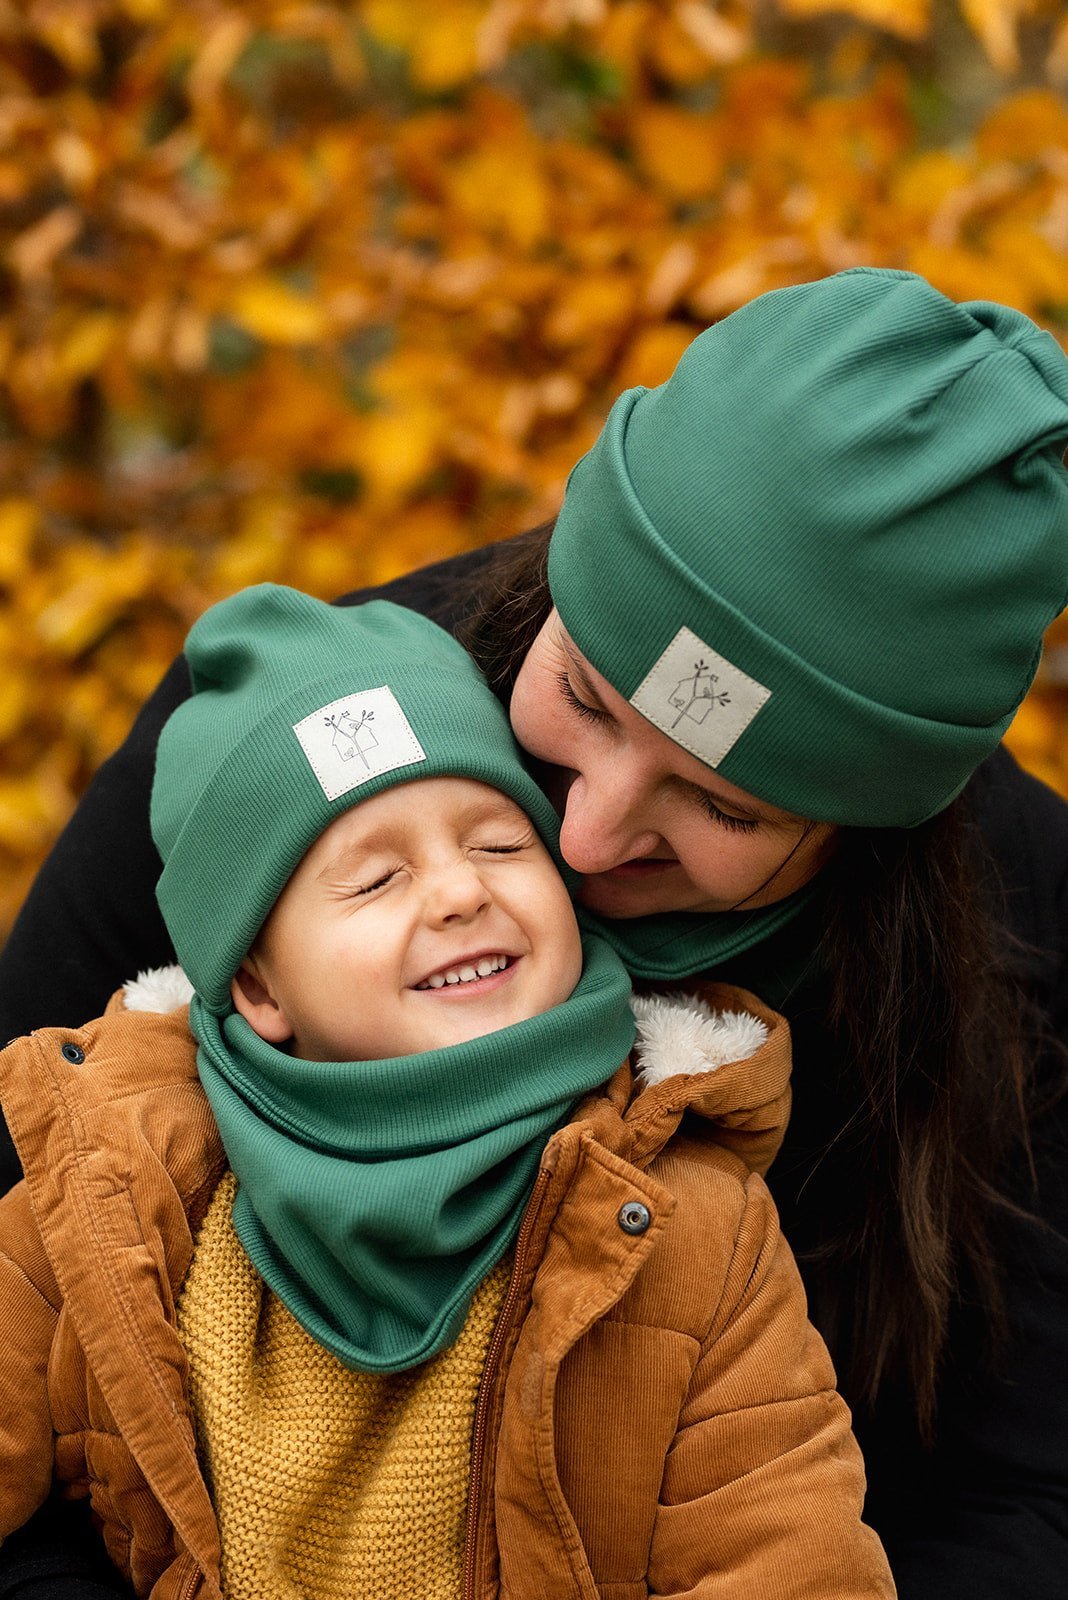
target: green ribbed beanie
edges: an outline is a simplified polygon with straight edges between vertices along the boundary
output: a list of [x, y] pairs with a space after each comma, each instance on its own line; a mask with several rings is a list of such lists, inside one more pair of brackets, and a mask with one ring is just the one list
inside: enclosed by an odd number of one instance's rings
[[764, 295], [697, 337], [662, 387], [627, 391], [616, 403], [598, 440], [572, 473], [550, 549], [549, 583], [562, 620], [585, 657], [653, 724], [740, 788], [803, 816], [856, 826], [914, 826], [948, 805], [1004, 733], [1037, 668], [1043, 632], [1068, 599], [1068, 476], [1061, 457], [1068, 434], [1068, 360], [1052, 336], [1012, 309], [986, 302], [955, 304], [913, 273], [863, 268]]
[[169, 719], [160, 736], [151, 807], [152, 833], [164, 863], [156, 894], [179, 959], [202, 1000], [217, 1013], [228, 1010], [230, 981], [288, 879], [310, 845], [340, 813], [388, 787], [419, 778], [447, 775], [477, 779], [514, 798], [557, 858], [558, 818], [523, 766], [504, 712], [462, 646], [423, 616], [380, 600], [356, 607], [334, 607], [283, 586], [259, 585], [219, 603], [197, 620], [185, 645], [194, 693]]

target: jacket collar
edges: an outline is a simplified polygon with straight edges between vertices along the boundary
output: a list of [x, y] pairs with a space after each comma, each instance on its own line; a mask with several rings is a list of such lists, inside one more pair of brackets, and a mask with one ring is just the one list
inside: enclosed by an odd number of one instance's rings
[[[575, 1115], [601, 1144], [639, 1168], [648, 1167], [676, 1131], [684, 1117], [696, 1118], [710, 1140], [733, 1152], [749, 1170], [765, 1175], [780, 1147], [790, 1112], [791, 1042], [788, 1022], [746, 990], [709, 982], [687, 992], [668, 991], [653, 998], [637, 998], [638, 1042], [634, 1055], [603, 1088], [584, 1101]], [[736, 1057], [730, 1053], [739, 1033], [719, 1026], [725, 1016], [761, 1023], [762, 1038], [750, 1053]], [[757, 1036], [743, 1028], [740, 1040], [752, 1043]]]

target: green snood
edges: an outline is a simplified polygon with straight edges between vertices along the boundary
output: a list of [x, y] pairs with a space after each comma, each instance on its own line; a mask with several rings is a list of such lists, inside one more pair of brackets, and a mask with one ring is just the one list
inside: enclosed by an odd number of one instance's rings
[[670, 913], [630, 919], [608, 919], [579, 907], [578, 914], [582, 927], [606, 940], [622, 961], [633, 978], [648, 981], [671, 981], [708, 973], [763, 942], [795, 920], [811, 900], [817, 886], [814, 880], [780, 901], [754, 911]]
[[198, 1043], [198, 1069], [239, 1187], [234, 1209], [234, 1226], [256, 1270], [308, 1332], [349, 1367], [372, 1372], [403, 1371], [433, 1356], [456, 1340], [476, 1287], [514, 1241], [548, 1136], [568, 1118], [578, 1098], [606, 1081], [627, 1055], [635, 1038], [626, 971], [602, 941], [586, 937], [583, 974], [571, 998], [551, 1011], [470, 1042], [418, 1055], [366, 1062], [318, 1063], [293, 1058], [261, 1040], [237, 1013], [220, 1018], [195, 997], [190, 1021]]

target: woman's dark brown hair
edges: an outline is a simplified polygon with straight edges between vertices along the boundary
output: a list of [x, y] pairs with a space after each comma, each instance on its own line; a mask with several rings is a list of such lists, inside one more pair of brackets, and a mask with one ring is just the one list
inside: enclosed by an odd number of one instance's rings
[[[827, 922], [821, 953], [829, 993], [824, 1024], [835, 1038], [842, 1069], [837, 1091], [841, 1126], [821, 1130], [818, 1189], [838, 1202], [819, 1207], [820, 1235], [794, 1240], [805, 1258], [812, 1316], [827, 1340], [854, 1406], [870, 1408], [887, 1381], [908, 1385], [921, 1435], [931, 1437], [938, 1374], [945, 1354], [952, 1300], [965, 1284], [983, 1303], [993, 1352], [1006, 1328], [995, 1233], [998, 1216], [1016, 1209], [1001, 1185], [1011, 1156], [1028, 1153], [1029, 1059], [1021, 1002], [993, 916], [994, 895], [963, 798], [918, 829], [844, 829], [825, 873]], [[551, 608], [546, 572], [551, 523], [495, 549], [484, 586], [460, 636], [500, 696], [507, 701], [519, 667]]]

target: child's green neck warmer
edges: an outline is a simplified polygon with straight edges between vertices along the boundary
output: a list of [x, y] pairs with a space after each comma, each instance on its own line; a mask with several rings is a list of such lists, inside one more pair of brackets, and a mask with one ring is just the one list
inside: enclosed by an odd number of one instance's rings
[[579, 1097], [606, 1081], [627, 1055], [635, 1037], [627, 974], [613, 953], [598, 939], [586, 938], [583, 976], [570, 999], [544, 1014], [467, 1043], [419, 1055], [366, 1062], [320, 1063], [295, 1059], [261, 1040], [238, 1014], [218, 1017], [196, 997], [191, 1008], [199, 1071], [239, 1186], [234, 1212], [234, 1226], [255, 1268], [307, 1331], [349, 1367], [372, 1372], [405, 1371], [454, 1342], [479, 1282], [513, 1243], [547, 1138], [569, 1115]]

